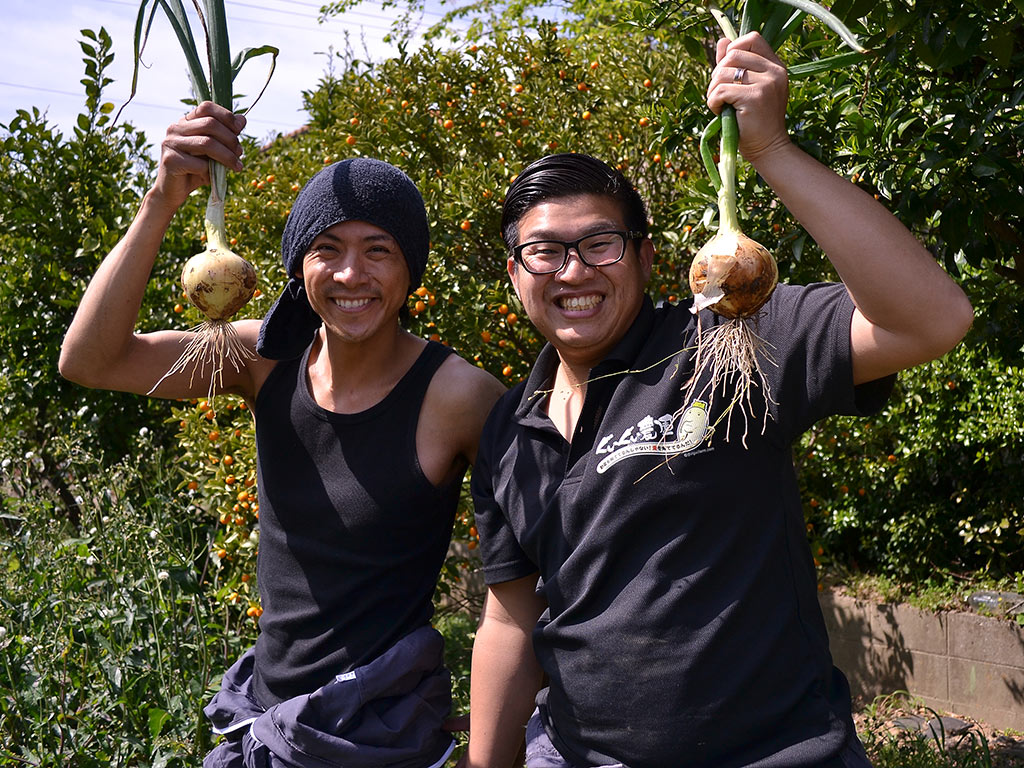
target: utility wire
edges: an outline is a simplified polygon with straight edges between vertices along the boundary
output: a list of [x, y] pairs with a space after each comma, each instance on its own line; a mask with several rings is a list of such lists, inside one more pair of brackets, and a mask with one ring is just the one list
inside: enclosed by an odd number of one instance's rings
[[[19, 83], [0, 81], [0, 86], [75, 98], [84, 100], [84, 94], [80, 93]], [[155, 104], [132, 99], [131, 105], [151, 109], [157, 109], [180, 114], [187, 110], [187, 106], [180, 103], [176, 105], [166, 104]], [[256, 118], [247, 118], [247, 124], [256, 124], [278, 128], [292, 129], [282, 123], [277, 123]], [[32, 108], [30, 107], [24, 110], [30, 112]], [[45, 109], [40, 110], [45, 113]]]

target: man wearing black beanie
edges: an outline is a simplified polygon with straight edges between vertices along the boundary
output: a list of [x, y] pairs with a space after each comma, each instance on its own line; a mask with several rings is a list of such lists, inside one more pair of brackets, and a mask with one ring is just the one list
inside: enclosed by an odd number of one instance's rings
[[[260, 505], [259, 587], [263, 611], [257, 643], [225, 673], [221, 690], [205, 710], [214, 730], [225, 737], [203, 763], [209, 768], [261, 765], [432, 768], [446, 762], [454, 742], [442, 726], [450, 708], [450, 678], [442, 663], [442, 637], [430, 626], [433, 590], [447, 551], [463, 476], [474, 457], [483, 421], [504, 388], [493, 378], [439, 344], [413, 336], [398, 321], [409, 294], [419, 285], [428, 257], [429, 235], [423, 200], [412, 181], [398, 169], [376, 159], [354, 158], [326, 167], [310, 180], [295, 200], [282, 239], [282, 258], [289, 282], [263, 321], [245, 320], [232, 323], [246, 347], [259, 354], [223, 371], [223, 391], [243, 395], [255, 415]], [[145, 288], [171, 218], [192, 191], [209, 182], [210, 159], [240, 171], [242, 117], [206, 101], [168, 129], [157, 178], [125, 236], [104, 260], [86, 291], [65, 338], [59, 367], [63, 376], [86, 386], [180, 399], [207, 395], [206, 385], [184, 373], [160, 378], [179, 358], [186, 332], [133, 333]]]

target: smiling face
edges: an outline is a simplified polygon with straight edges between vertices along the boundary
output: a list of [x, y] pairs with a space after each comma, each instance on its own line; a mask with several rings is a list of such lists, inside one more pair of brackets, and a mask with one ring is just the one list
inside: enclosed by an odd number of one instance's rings
[[383, 229], [363, 221], [347, 221], [332, 226], [316, 237], [303, 259], [302, 276], [310, 305], [322, 319], [327, 332], [345, 342], [357, 343], [369, 340], [383, 332], [397, 331], [399, 311], [407, 299], [410, 277], [409, 270], [402, 252], [394, 238]]
[[[649, 240], [628, 243], [624, 259], [611, 265], [595, 268], [582, 263], [573, 250], [568, 262], [560, 272], [543, 275], [529, 274], [510, 257], [507, 264], [509, 275], [530, 319], [547, 340], [555, 346], [564, 363], [573, 367], [589, 369], [602, 360], [624, 335], [639, 312], [645, 286], [650, 276], [653, 259], [653, 247]], [[518, 243], [539, 240], [573, 241], [593, 233], [627, 229], [620, 208], [613, 199], [598, 194], [548, 199], [530, 208], [518, 221]]]

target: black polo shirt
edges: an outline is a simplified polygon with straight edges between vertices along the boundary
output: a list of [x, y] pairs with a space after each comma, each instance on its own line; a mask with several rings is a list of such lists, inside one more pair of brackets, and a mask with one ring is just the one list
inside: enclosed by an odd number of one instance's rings
[[[533, 634], [535, 652], [551, 683], [537, 700], [551, 740], [567, 759], [581, 767], [621, 762], [632, 768], [818, 765], [839, 752], [852, 730], [848, 685], [831, 661], [791, 454], [792, 442], [814, 422], [833, 413], [862, 414], [881, 408], [891, 390], [892, 378], [854, 388], [850, 352], [851, 300], [841, 283], [802, 287], [780, 285], [756, 323], [774, 361], [763, 366], [771, 389], [770, 418], [752, 421], [743, 447], [741, 414], [734, 412], [728, 441], [720, 415], [732, 392], [719, 392], [711, 402], [682, 403], [682, 388], [691, 373], [696, 322], [687, 305], [654, 308], [648, 300], [616, 349], [591, 372], [584, 404], [571, 444], [564, 440], [544, 411], [558, 361], [554, 348], [545, 346], [528, 380], [505, 395], [493, 411], [484, 430], [472, 479], [486, 581], [492, 584], [540, 573], [538, 588], [549, 604]], [[700, 316], [705, 328], [719, 322], [707, 311]], [[763, 410], [766, 399], [755, 389], [751, 401]]]

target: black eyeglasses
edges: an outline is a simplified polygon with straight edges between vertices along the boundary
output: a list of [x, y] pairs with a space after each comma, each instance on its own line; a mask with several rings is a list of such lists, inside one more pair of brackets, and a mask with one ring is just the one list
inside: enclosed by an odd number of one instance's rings
[[516, 246], [512, 249], [513, 257], [529, 273], [538, 275], [554, 273], [563, 269], [567, 263], [570, 249], [574, 249], [583, 263], [592, 267], [602, 267], [616, 263], [624, 257], [627, 241], [645, 238], [642, 232], [608, 231], [594, 233], [572, 242], [548, 240], [533, 241]]

